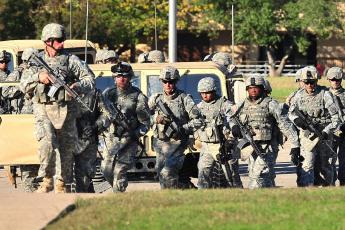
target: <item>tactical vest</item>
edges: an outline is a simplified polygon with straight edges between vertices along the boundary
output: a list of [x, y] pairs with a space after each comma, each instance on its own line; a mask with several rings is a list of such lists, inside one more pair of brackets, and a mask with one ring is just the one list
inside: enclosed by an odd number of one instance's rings
[[[41, 56], [46, 63], [54, 70], [58, 70], [59, 74], [59, 75], [63, 77], [66, 84], [70, 85], [78, 80], [74, 75], [69, 69], [69, 59], [71, 55], [66, 53], [62, 53], [55, 57], [48, 57], [43, 53], [45, 52], [42, 52], [38, 55]], [[71, 99], [67, 94], [62, 86], [59, 90], [58, 90], [53, 98], [49, 97], [48, 94], [49, 90], [51, 86], [50, 85], [38, 84], [35, 91], [36, 98], [37, 102], [42, 103], [47, 103], [55, 101], [57, 102], [70, 101]]]
[[[130, 126], [132, 130], [136, 129], [139, 124], [139, 122], [137, 118], [137, 114], [136, 110], [138, 101], [138, 97], [141, 93], [141, 91], [137, 88], [133, 86], [130, 86], [129, 88], [124, 91], [120, 92], [117, 88], [111, 88], [107, 90], [107, 91], [103, 93], [104, 97], [105, 97], [104, 100], [110, 100], [111, 103], [119, 109], [120, 109], [127, 119], [127, 121]], [[121, 136], [123, 133], [122, 127], [119, 127], [115, 120], [113, 123], [113, 127], [111, 126], [109, 131], [115, 134], [115, 136]]]
[[[198, 104], [198, 107], [205, 118], [206, 127], [203, 129], [199, 129], [198, 132], [200, 140], [200, 141], [210, 143], [219, 143], [220, 140], [219, 133], [223, 131], [224, 118], [224, 114], [221, 114], [222, 108], [224, 103], [226, 99], [222, 97], [221, 97], [217, 99], [212, 103], [207, 103], [203, 101]], [[217, 125], [218, 126], [222, 127], [219, 129], [217, 129]]]
[[[157, 95], [156, 101], [160, 100], [166, 104], [169, 108], [173, 114], [176, 120], [177, 124], [181, 127], [189, 121], [189, 116], [185, 108], [184, 103], [184, 98], [188, 95], [183, 92], [177, 89], [173, 96], [168, 96], [164, 95], [161, 93]], [[165, 134], [166, 125], [158, 124], [157, 125], [154, 129], [155, 135], [160, 139], [167, 139], [166, 135]], [[161, 111], [158, 111], [158, 114], [163, 115]]]
[[328, 111], [325, 107], [324, 102], [324, 96], [325, 90], [323, 89], [316, 89], [314, 93], [312, 94], [308, 94], [304, 91], [301, 96], [298, 105], [300, 110], [309, 117], [310, 117], [315, 124], [318, 124], [324, 127], [331, 123], [331, 117]]
[[269, 112], [269, 104], [272, 100], [269, 96], [259, 100], [253, 103], [248, 100], [245, 100], [243, 107], [239, 115], [240, 121], [241, 119], [242, 124], [249, 126], [255, 135], [253, 136], [254, 140], [263, 141], [270, 141], [272, 138], [272, 134], [273, 128], [275, 124], [275, 121], [273, 117]]

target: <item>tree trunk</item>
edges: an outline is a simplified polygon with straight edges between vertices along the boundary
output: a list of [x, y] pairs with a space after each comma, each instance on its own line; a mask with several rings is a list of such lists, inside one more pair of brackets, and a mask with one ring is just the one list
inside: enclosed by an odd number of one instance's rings
[[266, 53], [267, 53], [268, 64], [269, 74], [270, 77], [278, 77], [282, 75], [282, 72], [287, 60], [289, 56], [289, 54], [287, 54], [282, 58], [280, 63], [277, 69], [275, 66], [275, 59], [273, 58], [272, 51], [268, 49], [267, 49]]

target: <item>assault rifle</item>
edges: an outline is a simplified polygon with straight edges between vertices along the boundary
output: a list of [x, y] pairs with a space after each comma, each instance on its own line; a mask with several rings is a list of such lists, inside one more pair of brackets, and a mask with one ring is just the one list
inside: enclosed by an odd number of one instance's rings
[[216, 136], [220, 137], [219, 138], [220, 143], [219, 154], [215, 155], [217, 159], [220, 163], [226, 179], [230, 187], [233, 187], [233, 181], [232, 177], [233, 173], [231, 168], [229, 164], [229, 159], [230, 161], [232, 157], [231, 152], [231, 148], [229, 144], [226, 140], [222, 131], [222, 125], [217, 125], [215, 130], [216, 132]]
[[302, 112], [295, 107], [295, 109], [293, 110], [298, 117], [303, 120], [303, 121], [306, 125], [308, 130], [313, 133], [318, 137], [320, 141], [324, 141], [324, 143], [329, 149], [332, 153], [333, 154], [336, 156], [337, 154], [333, 149], [324, 139], [321, 132], [317, 129], [310, 118], [302, 113]]
[[170, 122], [165, 130], [165, 133], [168, 138], [170, 138], [174, 135], [179, 134], [184, 135], [181, 131], [181, 129], [176, 121], [176, 119], [172, 112], [166, 104], [160, 100], [158, 100], [157, 105], [159, 109], [170, 121]]
[[141, 149], [140, 151], [140, 155], [145, 149], [145, 146], [140, 142], [139, 138], [133, 131], [132, 127], [131, 127], [127, 118], [118, 107], [118, 106], [113, 104], [109, 99], [105, 99], [104, 101], [105, 105], [108, 109], [110, 113], [111, 118], [110, 116], [111, 122], [115, 123], [121, 127], [126, 131], [127, 131], [130, 137], [137, 142], [137, 143]]
[[78, 103], [85, 107], [88, 111], [92, 112], [92, 111], [88, 105], [82, 101], [81, 97], [72, 89], [68, 86], [64, 80], [64, 78], [58, 70], [54, 70], [40, 57], [35, 54], [33, 54], [29, 57], [29, 61], [31, 61], [38, 65], [39, 67], [43, 67], [48, 73], [52, 81], [51, 82], [51, 86], [48, 92], [48, 96], [52, 98], [53, 98], [59, 89], [63, 87], [68, 93], [71, 97], [75, 99]]
[[255, 142], [253, 138], [253, 134], [252, 133], [248, 127], [242, 124], [242, 123], [237, 116], [233, 116], [232, 118], [234, 121], [236, 125], [238, 125], [239, 128], [243, 138], [251, 145], [254, 150], [254, 154], [256, 154], [252, 157], [258, 156], [263, 157], [263, 153], [262, 152], [259, 148]]

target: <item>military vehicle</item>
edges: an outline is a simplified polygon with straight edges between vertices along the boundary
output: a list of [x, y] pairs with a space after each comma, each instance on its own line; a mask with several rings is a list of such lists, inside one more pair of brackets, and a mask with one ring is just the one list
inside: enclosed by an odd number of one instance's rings
[[[175, 63], [152, 63], [132, 64], [135, 76], [132, 80], [132, 84], [138, 87], [149, 97], [155, 93], [162, 92], [162, 85], [159, 79], [160, 70], [165, 66], [171, 65], [177, 68], [181, 75], [181, 80], [177, 83], [179, 88], [192, 95], [196, 103], [200, 102], [201, 98], [197, 90], [197, 85], [199, 80], [205, 77], [213, 77], [216, 81], [218, 94], [226, 97], [236, 102], [241, 101], [245, 96], [245, 88], [242, 76], [228, 76], [226, 69], [212, 62], [179, 62]], [[33, 115], [29, 114], [1, 114], [2, 121], [0, 128], [1, 137], [0, 138], [0, 165], [9, 166], [16, 166], [26, 164], [38, 164], [37, 146], [38, 146], [33, 134], [34, 130], [34, 122]], [[153, 175], [155, 171], [155, 154], [152, 144], [152, 133], [151, 131], [141, 139], [145, 146], [145, 154], [139, 157], [134, 168], [128, 172], [138, 178], [145, 177], [148, 175]], [[89, 65], [90, 69], [95, 73], [96, 79], [96, 87], [102, 90], [114, 86], [114, 80], [110, 71], [112, 64], [96, 64], [94, 65]], [[186, 160], [182, 171], [180, 172], [186, 176], [192, 176], [197, 177], [197, 169], [196, 164], [198, 160], [198, 151], [191, 146], [190, 150], [186, 151]], [[0, 88], [2, 85], [17, 84], [19, 83], [0, 83]]]

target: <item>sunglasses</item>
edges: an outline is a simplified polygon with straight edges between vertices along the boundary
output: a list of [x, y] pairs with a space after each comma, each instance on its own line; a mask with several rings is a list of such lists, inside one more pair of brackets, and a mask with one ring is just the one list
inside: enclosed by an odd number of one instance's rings
[[307, 81], [303, 83], [306, 85], [313, 85], [317, 82], [313, 81]]
[[170, 81], [162, 80], [163, 85], [164, 84], [169, 84], [167, 83], [172, 84], [176, 84], [176, 81]]
[[65, 39], [63, 38], [50, 38], [49, 40], [52, 42], [56, 42], [61, 43], [65, 41]]
[[341, 80], [342, 79], [338, 79], [332, 78], [334, 79], [330, 79], [330, 81], [340, 82]]
[[111, 72], [116, 73], [129, 73], [131, 71], [132, 67], [130, 65], [126, 64], [119, 63], [117, 64], [112, 66], [111, 68]]

